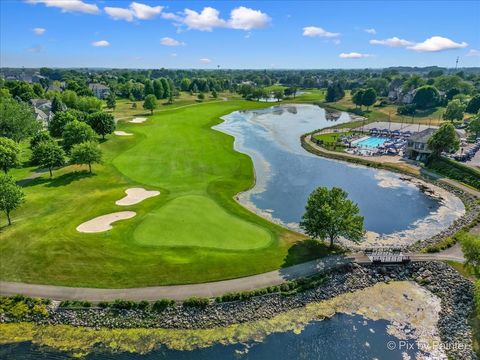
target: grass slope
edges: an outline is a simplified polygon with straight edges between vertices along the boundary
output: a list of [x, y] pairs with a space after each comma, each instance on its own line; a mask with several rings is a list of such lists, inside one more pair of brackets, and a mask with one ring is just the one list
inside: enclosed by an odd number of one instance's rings
[[[14, 226], [6, 227], [4, 214], [0, 220], [0, 275], [2, 280], [75, 286], [104, 287], [129, 287], [202, 282], [245, 276], [280, 268], [289, 256], [288, 249], [300, 237], [264, 220], [237, 204], [233, 198], [235, 194], [252, 186], [254, 177], [251, 159], [247, 156], [234, 151], [232, 137], [211, 129], [213, 125], [221, 121], [218, 117], [238, 109], [255, 108], [271, 105], [241, 101], [219, 101], [159, 112], [142, 124], [120, 124], [119, 129], [134, 133], [131, 137], [110, 136], [101, 146], [104, 152], [104, 164], [94, 166], [95, 174], [89, 175], [85, 170], [71, 166], [55, 171], [52, 181], [45, 175], [25, 185], [27, 201], [14, 215]], [[111, 231], [95, 234], [81, 234], [75, 230], [78, 225], [94, 217], [121, 210], [137, 211], [137, 217], [116, 223]], [[142, 186], [150, 190], [160, 190], [162, 195], [128, 207], [115, 206], [115, 201], [123, 197], [125, 188]], [[313, 257], [309, 252], [297, 262]]]

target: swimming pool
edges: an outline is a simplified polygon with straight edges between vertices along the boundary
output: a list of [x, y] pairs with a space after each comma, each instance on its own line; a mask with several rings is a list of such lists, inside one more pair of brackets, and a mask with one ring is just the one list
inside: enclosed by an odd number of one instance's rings
[[353, 143], [356, 145], [362, 148], [376, 148], [381, 145], [390, 140], [390, 139], [382, 137], [369, 136], [371, 137], [369, 137], [364, 138], [360, 139], [356, 142]]

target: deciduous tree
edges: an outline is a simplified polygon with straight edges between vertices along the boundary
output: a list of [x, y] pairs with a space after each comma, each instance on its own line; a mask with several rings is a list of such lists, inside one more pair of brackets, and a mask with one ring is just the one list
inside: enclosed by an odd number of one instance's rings
[[105, 137], [105, 135], [113, 133], [115, 129], [115, 124], [114, 115], [100, 111], [93, 113], [88, 116], [87, 122], [97, 134], [102, 136], [103, 140]]
[[39, 143], [33, 148], [32, 153], [32, 162], [49, 169], [50, 177], [52, 177], [52, 169], [55, 167], [63, 166], [65, 162], [65, 151], [53, 140], [48, 141], [43, 141]]
[[0, 137], [0, 168], [4, 171], [5, 175], [8, 171], [8, 170], [15, 167], [19, 165], [20, 161], [19, 160], [20, 149], [17, 143], [11, 139], [4, 137]]
[[449, 152], [458, 150], [459, 146], [459, 140], [456, 134], [455, 129], [451, 123], [444, 123], [429, 139], [427, 144], [429, 149], [432, 150], [432, 156], [436, 157], [440, 156], [442, 152]]
[[0, 210], [5, 212], [8, 221], [8, 225], [12, 225], [11, 218], [11, 212], [19, 207], [25, 200], [25, 196], [20, 186], [16, 185], [15, 180], [11, 176], [4, 174], [0, 174]]
[[153, 114], [153, 110], [157, 108], [157, 101], [156, 97], [152, 94], [146, 96], [143, 104], [143, 108], [151, 111], [151, 114]]
[[354, 242], [360, 242], [365, 232], [364, 227], [364, 220], [363, 216], [359, 215], [359, 207], [348, 198], [348, 194], [342, 189], [335, 187], [331, 189], [324, 187], [319, 187], [312, 192], [308, 199], [305, 212], [300, 223], [301, 228], [310, 236], [315, 239], [329, 240], [331, 248], [338, 237], [343, 237]]
[[456, 99], [455, 100], [451, 100], [448, 104], [446, 110], [443, 115], [443, 119], [453, 121], [458, 120], [463, 120], [464, 113], [465, 107], [461, 102], [460, 100]]
[[73, 164], [77, 164], [81, 165], [84, 164], [88, 165], [90, 174], [92, 173], [92, 169], [91, 165], [94, 163], [101, 163], [102, 159], [102, 153], [96, 142], [86, 142], [77, 144], [72, 147], [70, 160]]
[[68, 153], [72, 147], [77, 144], [85, 142], [90, 142], [96, 141], [96, 134], [94, 130], [87, 124], [83, 122], [79, 122], [78, 120], [74, 120], [66, 125], [62, 135], [63, 139], [63, 147]]

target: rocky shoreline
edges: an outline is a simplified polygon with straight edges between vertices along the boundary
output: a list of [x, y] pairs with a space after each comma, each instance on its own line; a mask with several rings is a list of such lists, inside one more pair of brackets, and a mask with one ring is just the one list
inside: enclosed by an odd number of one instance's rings
[[[473, 284], [447, 265], [440, 262], [430, 262], [428, 263], [413, 263], [406, 265], [380, 266], [349, 264], [342, 268], [329, 272], [325, 283], [319, 287], [289, 296], [274, 294], [256, 297], [245, 301], [225, 303], [212, 303], [204, 308], [187, 307], [179, 305], [159, 313], [141, 310], [118, 310], [94, 308], [70, 309], [61, 308], [50, 311], [48, 317], [24, 319], [43, 325], [57, 325], [61, 324], [94, 328], [153, 328], [176, 329], [200, 329], [220, 327], [262, 319], [267, 319], [289, 310], [300, 308], [310, 303], [330, 299], [342, 294], [367, 288], [378, 283], [401, 280], [414, 281], [433, 293], [441, 299], [441, 310], [438, 328], [441, 340], [445, 344], [462, 344], [461, 347], [446, 348], [447, 355], [456, 359], [476, 359], [472, 349], [471, 336], [471, 329], [467, 321], [473, 308]], [[4, 316], [0, 316], [0, 322], [14, 322]]]

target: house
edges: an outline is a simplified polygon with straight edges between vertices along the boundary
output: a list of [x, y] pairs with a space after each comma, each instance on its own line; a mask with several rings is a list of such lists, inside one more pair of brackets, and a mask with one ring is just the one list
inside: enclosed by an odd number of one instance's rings
[[388, 93], [388, 99], [392, 102], [397, 102], [399, 99], [401, 95], [402, 91], [403, 80], [401, 79], [396, 79], [392, 80], [389, 86]]
[[408, 158], [419, 161], [426, 161], [429, 156], [432, 152], [427, 145], [430, 138], [437, 129], [435, 128], [428, 128], [413, 135], [408, 139], [407, 144], [406, 153]]
[[50, 121], [52, 119], [54, 115], [51, 109], [52, 104], [50, 100], [44, 99], [31, 99], [30, 101], [30, 105], [32, 106], [36, 119], [36, 120], [40, 122], [44, 128], [47, 128]]
[[88, 86], [91, 91], [92, 89], [92, 91], [96, 97], [100, 99], [104, 99], [108, 97], [110, 93], [110, 89], [109, 87], [99, 83], [90, 83]]

